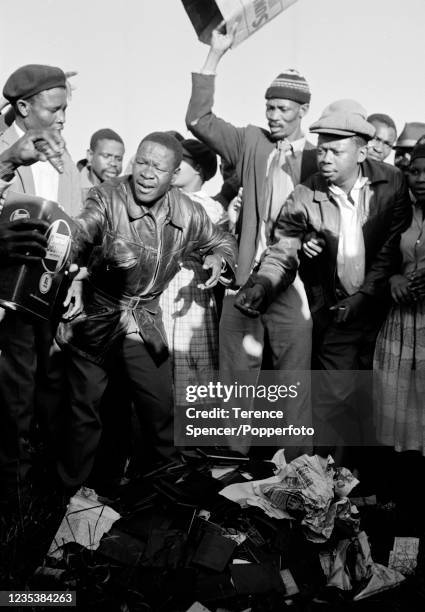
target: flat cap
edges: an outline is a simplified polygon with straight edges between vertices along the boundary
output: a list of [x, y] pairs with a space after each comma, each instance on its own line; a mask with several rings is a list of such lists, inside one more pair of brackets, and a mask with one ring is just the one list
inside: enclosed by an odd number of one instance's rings
[[361, 136], [369, 141], [375, 134], [375, 127], [367, 121], [367, 111], [357, 102], [350, 99], [343, 99], [335, 102], [326, 107], [322, 113], [321, 117], [310, 128], [310, 133], [327, 134], [347, 137], [357, 135]]
[[9, 76], [3, 89], [3, 95], [8, 101], [12, 103], [19, 99], [26, 99], [42, 91], [58, 87], [66, 88], [66, 75], [60, 68], [45, 65], [31, 64], [19, 68]]
[[183, 159], [192, 165], [199, 166], [202, 171], [204, 180], [207, 181], [211, 179], [216, 173], [217, 169], [217, 156], [213, 150], [203, 143], [195, 139], [186, 139], [181, 142], [183, 149]]
[[421, 136], [425, 135], [425, 123], [417, 122], [409, 122], [411, 123], [406, 123], [396, 142], [395, 147], [406, 148], [410, 148], [414, 147]]

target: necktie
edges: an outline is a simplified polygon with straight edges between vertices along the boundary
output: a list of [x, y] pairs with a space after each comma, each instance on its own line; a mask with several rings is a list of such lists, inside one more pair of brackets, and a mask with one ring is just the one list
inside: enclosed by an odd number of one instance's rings
[[265, 217], [264, 219], [269, 230], [271, 229], [285, 201], [294, 188], [294, 178], [291, 171], [291, 166], [289, 162], [293, 154], [293, 149], [291, 143], [286, 140], [280, 140], [278, 143], [270, 162], [267, 175], [265, 196], [266, 198]]

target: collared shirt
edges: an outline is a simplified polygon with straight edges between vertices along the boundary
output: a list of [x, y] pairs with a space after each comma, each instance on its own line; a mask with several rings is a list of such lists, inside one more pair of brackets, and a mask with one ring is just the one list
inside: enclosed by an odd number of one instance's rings
[[365, 247], [362, 227], [367, 218], [369, 210], [369, 198], [365, 188], [368, 182], [367, 177], [360, 176], [348, 195], [336, 185], [330, 184], [328, 188], [333, 200], [337, 205], [340, 213], [340, 226], [337, 259], [337, 274], [342, 285], [349, 295], [356, 293], [362, 285], [365, 275]]
[[96, 186], [101, 183], [94, 173], [89, 170], [91, 169], [86, 166], [83, 166], [80, 171], [80, 176], [83, 199], [84, 200], [87, 195], [89, 190], [94, 186]]
[[[272, 151], [267, 159], [266, 174], [266, 192], [264, 196], [267, 200], [266, 205], [266, 212], [264, 217], [261, 221], [260, 235], [255, 258], [255, 263], [259, 262], [262, 254], [266, 248], [269, 242], [271, 229], [278, 216], [281, 209], [284, 203], [295, 187], [300, 181], [303, 150], [304, 150], [306, 140], [304, 136], [292, 142], [286, 141], [278, 141], [277, 145]], [[276, 161], [279, 166], [280, 174], [278, 177], [272, 176], [277, 170]]]
[[198, 190], [200, 191], [188, 193], [189, 197], [194, 201], [200, 204], [204, 209], [213, 223], [217, 224], [221, 221], [225, 213], [223, 206], [217, 201], [212, 198], [203, 190]]
[[[59, 179], [59, 175], [57, 171], [50, 163], [42, 162], [36, 162], [30, 166], [33, 178], [35, 189], [35, 195], [51, 201], [57, 202], [58, 198]], [[20, 139], [25, 133], [15, 122], [13, 125], [17, 133]]]

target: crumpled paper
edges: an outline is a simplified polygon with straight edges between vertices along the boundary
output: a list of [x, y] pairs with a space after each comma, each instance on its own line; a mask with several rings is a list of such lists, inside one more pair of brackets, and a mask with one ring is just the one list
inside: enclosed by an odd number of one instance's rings
[[233, 484], [223, 489], [220, 494], [238, 503], [243, 507], [252, 506], [260, 507], [269, 516], [275, 518], [298, 519], [304, 527], [307, 539], [316, 542], [324, 542], [328, 540], [333, 530], [336, 518], [339, 518], [355, 530], [355, 520], [352, 516], [350, 503], [346, 496], [359, 482], [347, 468], [334, 468], [334, 462], [331, 456], [325, 459], [317, 455], [302, 455], [288, 464], [284, 457], [284, 450], [279, 450], [272, 459], [276, 466], [275, 476], [262, 480]]
[[63, 552], [62, 548], [65, 543], [71, 542], [75, 542], [82, 545], [91, 550], [95, 550], [99, 547], [100, 541], [104, 533], [108, 532], [115, 521], [119, 519], [120, 515], [113, 509], [99, 502], [97, 495], [93, 490], [82, 487], [70, 500], [64, 517], [52, 542], [47, 555], [60, 559]]
[[378, 563], [373, 562], [367, 536], [365, 532], [361, 532], [357, 538], [358, 548], [356, 564], [356, 578], [359, 580], [363, 578], [370, 580], [367, 584], [361, 591], [357, 593], [353, 600], [357, 601], [395, 587], [406, 579], [398, 570], [388, 568]]
[[[322, 567], [327, 578], [327, 586], [347, 591], [358, 585], [362, 589], [354, 596], [353, 601], [360, 600], [397, 586], [406, 578], [399, 572], [386, 567], [373, 561], [367, 536], [364, 531], [353, 538], [340, 540], [333, 551], [325, 551], [320, 553], [320, 559]], [[354, 566], [349, 570], [347, 562], [347, 556], [350, 548], [354, 546], [355, 558]]]

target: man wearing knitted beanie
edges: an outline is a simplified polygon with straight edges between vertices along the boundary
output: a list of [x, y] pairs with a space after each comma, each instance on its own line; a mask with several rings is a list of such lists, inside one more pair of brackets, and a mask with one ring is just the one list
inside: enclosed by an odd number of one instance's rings
[[[306, 140], [301, 128], [301, 120], [309, 110], [310, 92], [307, 81], [295, 70], [288, 70], [278, 76], [266, 91], [266, 117], [269, 130], [251, 125], [243, 128], [237, 128], [214, 115], [212, 111], [216, 68], [222, 57], [232, 46], [235, 33], [234, 28], [229, 34], [222, 34], [217, 30], [213, 31], [209, 53], [200, 74], [193, 74], [193, 90], [186, 117], [187, 127], [196, 137], [206, 143], [228, 163], [235, 167], [243, 192], [243, 204], [236, 231], [238, 236], [239, 250], [236, 283], [233, 289], [227, 290], [220, 322], [220, 371], [232, 376], [236, 368], [240, 371], [251, 371], [250, 384], [256, 384], [262, 364], [266, 363], [269, 370], [306, 370], [310, 369], [311, 343], [311, 318], [303, 285], [298, 275], [288, 290], [277, 294], [265, 313], [258, 319], [250, 318], [233, 307], [237, 288], [245, 284], [251, 272], [256, 269], [263, 253], [272, 239], [274, 223], [283, 204], [295, 186], [316, 171], [315, 147]], [[309, 397], [301, 392], [299, 414], [309, 411]], [[246, 450], [238, 441], [233, 440], [234, 447]]]

